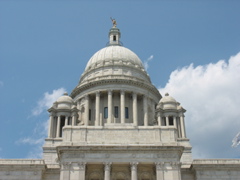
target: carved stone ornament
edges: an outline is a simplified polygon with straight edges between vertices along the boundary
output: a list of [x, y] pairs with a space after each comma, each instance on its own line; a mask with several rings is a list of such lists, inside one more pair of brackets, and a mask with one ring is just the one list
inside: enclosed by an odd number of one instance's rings
[[79, 169], [85, 171], [86, 163], [87, 162], [79, 162], [78, 165]]
[[154, 163], [156, 164], [156, 169], [159, 170], [163, 170], [165, 165], [165, 163], [163, 162], [158, 162]]
[[71, 162], [63, 162], [61, 168], [62, 166], [62, 169], [66, 170], [70, 168], [71, 164]]
[[111, 167], [111, 164], [113, 163], [109, 162], [105, 162], [104, 165], [104, 170], [106, 171], [110, 171]]
[[179, 162], [172, 162], [170, 163], [173, 169], [178, 169], [181, 163]]
[[137, 171], [137, 168], [138, 162], [132, 162], [131, 164], [130, 162], [131, 167], [131, 171]]
[[84, 158], [85, 156], [84, 152], [83, 154], [82, 152], [80, 155], [80, 158]]
[[107, 158], [111, 157], [110, 156], [110, 154], [106, 153], [105, 156]]

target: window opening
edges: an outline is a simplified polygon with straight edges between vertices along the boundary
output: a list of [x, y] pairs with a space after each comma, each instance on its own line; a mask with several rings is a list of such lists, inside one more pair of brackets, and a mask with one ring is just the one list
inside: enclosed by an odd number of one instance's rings
[[89, 121], [91, 121], [91, 109], [89, 109]]
[[117, 114], [119, 113], [118, 110], [118, 106], [115, 106], [114, 109], [114, 117], [117, 118], [118, 118], [119, 115]]
[[116, 36], [114, 34], [113, 39], [113, 41], [116, 41]]
[[162, 120], [162, 124], [161, 122], [162, 126], [166, 126], [166, 117], [163, 117]]
[[104, 119], [107, 119], [108, 117], [108, 107], [104, 107]]
[[62, 134], [62, 129], [65, 125], [65, 116], [61, 116], [60, 121], [60, 137], [62, 137], [63, 133]]
[[169, 125], [172, 126], [174, 125], [173, 117], [171, 115], [169, 118]]
[[128, 107], [125, 107], [125, 118], [128, 119], [129, 118], [129, 114]]

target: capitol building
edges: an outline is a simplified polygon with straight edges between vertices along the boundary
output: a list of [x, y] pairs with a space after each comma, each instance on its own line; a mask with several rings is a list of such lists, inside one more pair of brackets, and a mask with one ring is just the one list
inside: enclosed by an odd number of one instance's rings
[[77, 85], [70, 94], [66, 93], [55, 101], [48, 111], [50, 116], [48, 135], [43, 146], [43, 159], [0, 159], [0, 180], [240, 180], [240, 159], [192, 159], [192, 147], [186, 134], [185, 121], [190, 121], [183, 116], [186, 111], [177, 100], [167, 93], [162, 95], [152, 83], [140, 59], [134, 52], [123, 46], [120, 40], [121, 36], [120, 30], [116, 26], [116, 21], [108, 34], [109, 41], [106, 47], [96, 52], [89, 60], [83, 73]]

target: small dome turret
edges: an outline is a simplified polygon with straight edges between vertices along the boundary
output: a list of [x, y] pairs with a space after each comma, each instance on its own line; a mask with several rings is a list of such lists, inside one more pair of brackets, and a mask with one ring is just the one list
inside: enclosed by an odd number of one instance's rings
[[180, 104], [172, 97], [168, 95], [170, 94], [166, 93], [164, 97], [159, 101], [160, 107], [162, 107], [164, 109], [177, 109], [178, 104]]
[[68, 97], [68, 93], [65, 92], [63, 95], [64, 96], [59, 97], [56, 102], [57, 104], [57, 108], [60, 109], [70, 109], [74, 103], [73, 99], [69, 96]]

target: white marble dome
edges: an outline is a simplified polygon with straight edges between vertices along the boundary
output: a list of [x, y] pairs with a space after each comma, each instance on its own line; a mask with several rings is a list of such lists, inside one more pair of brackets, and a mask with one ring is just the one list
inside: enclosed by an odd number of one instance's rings
[[86, 66], [85, 71], [89, 71], [88, 70], [97, 66], [100, 64], [105, 65], [103, 64], [110, 62], [111, 60], [111, 64], [116, 64], [120, 62], [118, 61], [122, 61], [122, 63], [127, 63], [130, 65], [132, 65], [144, 71], [144, 67], [139, 57], [133, 52], [127, 48], [126, 48], [122, 46], [109, 46], [100, 50], [93, 55], [88, 62]]

